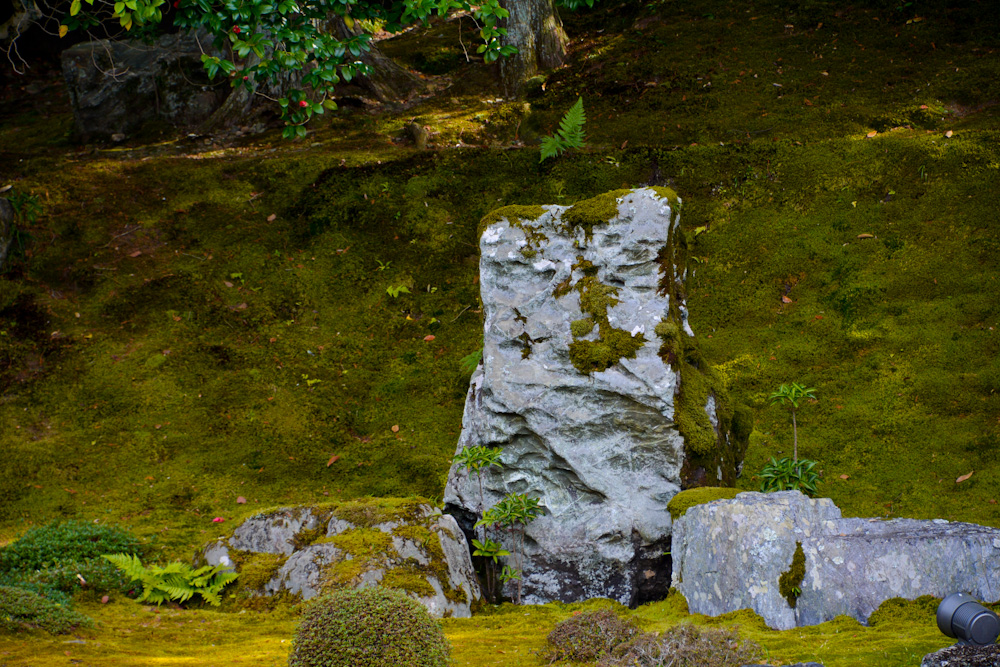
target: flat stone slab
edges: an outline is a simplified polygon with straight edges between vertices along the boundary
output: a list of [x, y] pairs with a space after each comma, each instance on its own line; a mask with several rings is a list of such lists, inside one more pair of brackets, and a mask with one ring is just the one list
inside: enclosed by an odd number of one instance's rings
[[[749, 607], [762, 616], [770, 627], [780, 629], [819, 624], [843, 614], [864, 622], [884, 601], [893, 598], [914, 599], [923, 595], [942, 597], [961, 590], [983, 601], [1000, 600], [1000, 530], [974, 524], [937, 520], [841, 518], [840, 511], [829, 498], [811, 499], [796, 491], [765, 494], [747, 492], [731, 500], [721, 500], [690, 508], [673, 526], [674, 585], [687, 599], [691, 612], [715, 615]], [[794, 609], [779, 590], [779, 577], [790, 569], [797, 545], [801, 545], [806, 563]]]

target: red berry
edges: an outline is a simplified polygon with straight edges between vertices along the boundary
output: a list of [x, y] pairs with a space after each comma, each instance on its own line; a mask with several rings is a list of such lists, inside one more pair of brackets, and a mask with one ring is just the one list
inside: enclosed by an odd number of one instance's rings
[[303, 100], [299, 102], [299, 106], [302, 107], [306, 107], [308, 106], [308, 102], [305, 100]]
[[241, 78], [245, 81], [248, 80], [249, 77], [245, 75]]
[[232, 28], [232, 32], [236, 34], [239, 34], [241, 31], [239, 27], [240, 26], [235, 26]]

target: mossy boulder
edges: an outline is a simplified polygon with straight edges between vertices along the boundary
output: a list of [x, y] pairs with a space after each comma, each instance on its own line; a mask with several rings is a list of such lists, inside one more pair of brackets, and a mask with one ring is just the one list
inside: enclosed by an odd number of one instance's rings
[[[664, 597], [669, 587], [670, 499], [685, 486], [682, 471], [689, 446], [682, 424], [705, 424], [707, 437], [697, 438], [700, 476], [719, 475], [718, 484], [735, 477], [738, 457], [718, 454], [718, 443], [731, 443], [724, 384], [704, 382], [684, 394], [682, 375], [654, 341], [658, 336], [674, 336], [693, 357], [693, 336], [681, 292], [675, 288], [674, 278], [684, 274], [684, 256], [677, 251], [680, 201], [672, 190], [641, 189], [612, 191], [571, 206], [505, 207], [483, 218], [480, 239], [480, 282], [485, 321], [483, 362], [472, 376], [458, 449], [476, 445], [502, 446], [503, 472], [483, 475], [486, 508], [511, 491], [529, 490], [546, 510], [529, 527], [521, 586], [528, 603], [608, 597], [627, 605]], [[480, 507], [479, 482], [454, 466], [445, 495], [446, 508], [460, 518], [469, 536]], [[680, 392], [686, 399], [682, 412], [676, 399]], [[691, 382], [702, 379], [695, 369]]]
[[422, 499], [370, 498], [318, 506], [276, 509], [249, 518], [227, 538], [208, 545], [200, 555], [205, 562], [229, 564], [251, 577], [243, 577], [254, 585], [253, 595], [294, 595], [306, 600], [331, 591], [379, 586], [401, 590], [425, 606], [434, 617], [467, 617], [481, 596], [465, 538], [454, 519]]

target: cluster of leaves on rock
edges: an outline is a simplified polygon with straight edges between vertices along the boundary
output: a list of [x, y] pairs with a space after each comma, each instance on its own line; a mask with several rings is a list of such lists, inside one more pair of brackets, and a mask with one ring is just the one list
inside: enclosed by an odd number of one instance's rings
[[[524, 536], [527, 526], [542, 513], [539, 500], [523, 494], [510, 493], [489, 509], [484, 511], [484, 492], [482, 484], [482, 474], [494, 466], [501, 467], [500, 457], [501, 449], [481, 446], [465, 447], [454, 459], [455, 463], [465, 468], [468, 473], [477, 477], [480, 497], [479, 511], [482, 517], [474, 526], [481, 529], [480, 539], [473, 539], [474, 555], [490, 560], [486, 572], [487, 595], [492, 599], [495, 593], [496, 574], [494, 570], [500, 558], [508, 558], [512, 561], [505, 564], [498, 576], [501, 582], [517, 581], [516, 603], [520, 604], [522, 595], [522, 576], [524, 560]], [[500, 542], [489, 537], [488, 529], [506, 531], [510, 538], [513, 552], [506, 550]]]
[[678, 625], [661, 634], [642, 632], [632, 620], [621, 618], [608, 608], [595, 611], [582, 613], [558, 624], [548, 636], [550, 662], [569, 660], [579, 662], [596, 662], [598, 667], [736, 667], [759, 662], [763, 657], [763, 651], [759, 645], [749, 640], [740, 641], [736, 629], [719, 629], [701, 628], [688, 624]]
[[358, 590], [342, 590], [314, 599], [309, 605], [296, 632], [288, 665], [292, 667], [380, 667], [384, 665], [406, 665], [412, 667], [445, 667], [449, 664], [450, 646], [441, 629], [423, 606], [400, 591], [375, 587]]

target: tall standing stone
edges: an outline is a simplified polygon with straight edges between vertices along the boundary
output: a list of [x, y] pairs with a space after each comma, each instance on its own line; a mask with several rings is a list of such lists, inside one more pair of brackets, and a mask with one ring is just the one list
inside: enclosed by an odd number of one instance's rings
[[478, 481], [456, 465], [451, 470], [445, 496], [446, 510], [456, 515], [469, 535], [478, 516], [510, 492], [539, 498], [545, 513], [527, 527], [523, 581], [525, 602], [569, 601], [604, 595], [630, 605], [665, 595], [669, 587], [670, 516], [666, 504], [681, 488], [685, 448], [675, 404], [681, 374], [668, 361], [675, 340], [693, 337], [682, 300], [675, 298], [673, 257], [678, 233], [678, 200], [672, 190], [650, 188], [614, 192], [568, 207], [505, 207], [486, 217], [482, 226], [480, 278], [485, 319], [483, 362], [472, 376], [457, 451], [476, 444], [502, 448], [502, 466], [483, 474], [484, 499], [481, 506]]

